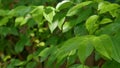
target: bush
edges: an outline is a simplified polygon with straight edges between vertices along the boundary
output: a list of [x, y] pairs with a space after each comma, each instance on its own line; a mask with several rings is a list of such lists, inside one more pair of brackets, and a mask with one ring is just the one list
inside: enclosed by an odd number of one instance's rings
[[64, 1], [56, 0], [24, 0], [7, 0], [9, 1], [4, 0], [0, 0], [0, 54], [0, 68], [92, 68], [120, 68], [120, 50], [119, 52], [120, 44], [120, 15], [119, 11], [120, 9], [119, 0], [114, 1], [114, 3], [106, 1], [100, 0], [93, 0], [89, 1], [79, 0], [62, 0]]

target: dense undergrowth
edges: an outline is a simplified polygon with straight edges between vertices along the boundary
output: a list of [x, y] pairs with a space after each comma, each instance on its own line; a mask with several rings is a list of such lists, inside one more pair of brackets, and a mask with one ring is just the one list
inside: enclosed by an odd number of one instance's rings
[[102, 0], [62, 0], [64, 1], [58, 0], [0, 0], [0, 68], [120, 68], [120, 14], [120, 4], [119, 6], [120, 1], [118, 0], [113, 1], [113, 0], [106, 1]]

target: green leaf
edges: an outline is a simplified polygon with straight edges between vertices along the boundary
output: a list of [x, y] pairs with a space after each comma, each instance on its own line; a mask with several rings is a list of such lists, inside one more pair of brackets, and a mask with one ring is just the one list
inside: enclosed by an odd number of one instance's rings
[[102, 65], [102, 68], [120, 68], [120, 63], [118, 63], [114, 61], [108, 61]]
[[1, 19], [0, 22], [0, 26], [6, 25], [8, 23], [9, 19], [8, 17], [5, 17]]
[[31, 12], [32, 17], [35, 21], [36, 22], [37, 22], [39, 26], [43, 24], [43, 18], [44, 6], [38, 6], [34, 8]]
[[24, 19], [24, 17], [17, 17], [15, 20], [15, 26], [18, 26]]
[[28, 42], [31, 40], [28, 38], [29, 37], [25, 35], [21, 35], [20, 40], [16, 43], [15, 48], [15, 52], [18, 53], [19, 53], [23, 51], [25, 45], [28, 45]]
[[[9, 31], [9, 34], [16, 35], [16, 36], [19, 35], [17, 28], [13, 27], [8, 27]], [[9, 30], [9, 28], [10, 28], [10, 29]]]
[[51, 31], [52, 34], [53, 32], [57, 26], [59, 24], [57, 23], [59, 22], [55, 21], [52, 23], [48, 23], [50, 31]]
[[80, 11], [79, 15], [76, 21], [76, 23], [81, 23], [87, 19], [90, 15], [92, 13], [92, 9], [88, 7], [88, 8], [84, 10], [84, 9]]
[[115, 9], [108, 12], [113, 16], [111, 17], [117, 17], [118, 15], [119, 9]]
[[100, 24], [104, 24], [111, 23], [113, 21], [111, 19], [107, 18], [103, 18], [100, 23]]
[[24, 16], [30, 12], [31, 11], [31, 7], [25, 6], [19, 6], [11, 10], [8, 14], [8, 15], [19, 16]]
[[33, 54], [29, 54], [27, 57], [27, 61], [29, 61], [35, 56]]
[[59, 29], [63, 30], [62, 29], [62, 27], [65, 20], [65, 15], [67, 14], [64, 14], [60, 12], [61, 13], [58, 13], [54, 16], [53, 21], [53, 23], [48, 23], [50, 31], [52, 32], [50, 33], [52, 33], [58, 25]]
[[101, 35], [101, 36], [93, 38], [92, 42], [93, 41], [94, 48], [95, 46], [96, 51], [108, 59], [110, 59], [111, 61], [112, 57], [111, 59], [112, 55], [112, 50], [113, 50], [112, 48], [113, 44], [111, 38], [107, 35]]
[[24, 44], [23, 43], [19, 41], [19, 43], [18, 41], [16, 45], [15, 46], [15, 52], [18, 53], [22, 52], [24, 48]]
[[26, 64], [26, 62], [25, 61], [21, 61], [18, 59], [11, 59], [10, 62], [11, 62], [8, 66], [7, 64], [7, 68], [14, 68], [16, 66], [21, 66]]
[[66, 21], [63, 25], [63, 30], [62, 28], [63, 32], [67, 32], [68, 31], [76, 25], [76, 23], [74, 19], [72, 20]]
[[119, 28], [120, 24], [118, 23], [113, 23], [111, 24], [110, 24], [106, 26], [101, 28], [100, 30], [96, 31], [96, 35], [105, 34], [113, 35], [114, 33], [118, 31], [120, 27]]
[[75, 27], [74, 28], [74, 34], [77, 36], [83, 36], [88, 34], [87, 29], [86, 30], [85, 25], [81, 24]]
[[74, 65], [73, 65], [70, 67], [68, 68], [89, 68], [89, 67], [85, 65], [76, 64]]
[[98, 15], [93, 15], [91, 16], [87, 19], [85, 24], [86, 28], [89, 32], [89, 34], [93, 34], [96, 30], [98, 28], [98, 24], [96, 24], [97, 21], [99, 17]]
[[12, 62], [8, 65], [7, 64], [7, 68], [14, 68], [14, 67], [16, 64], [16, 62], [20, 62], [20, 60], [13, 59], [9, 60]]
[[61, 10], [69, 7], [73, 4], [69, 1], [63, 1], [59, 3], [58, 3], [56, 7], [57, 10]]
[[21, 26], [27, 23], [27, 22], [30, 18], [31, 16], [29, 14], [25, 16], [25, 17], [20, 24], [20, 26]]
[[[63, 44], [61, 44], [62, 46], [57, 53], [58, 62], [59, 62], [62, 60], [68, 55], [69, 56], [70, 53], [75, 50], [78, 50], [78, 55], [81, 62], [84, 63], [86, 59], [91, 53], [93, 51], [93, 46], [92, 46], [91, 38], [94, 38], [94, 36], [90, 35], [89, 36], [74, 37], [74, 38], [72, 38], [64, 42]], [[83, 52], [83, 51], [85, 51]], [[86, 52], [84, 53], [84, 52]], [[72, 42], [72, 43], [71, 42]]]
[[62, 29], [62, 27], [65, 20], [66, 13], [60, 12], [61, 13], [57, 13], [55, 17], [56, 19], [54, 20], [58, 22], [58, 26], [61, 31]]
[[53, 36], [55, 35], [52, 36], [46, 40], [46, 45], [52, 45], [52, 46], [56, 45], [59, 39], [59, 37], [57, 36]]
[[50, 68], [49, 67], [53, 68], [55, 66], [50, 66], [53, 64], [57, 57], [58, 49], [56, 47], [49, 57], [48, 62], [47, 60], [46, 68]]
[[89, 36], [91, 37], [87, 36], [85, 37], [84, 37], [80, 43], [80, 46], [78, 48], [78, 55], [81, 63], [84, 64], [88, 56], [90, 56], [90, 55], [93, 51], [94, 47], [93, 49], [93, 44], [91, 42], [91, 38], [95, 38], [93, 37]]
[[113, 35], [117, 32], [119, 31], [120, 27], [120, 23], [119, 22], [116, 22], [112, 23], [108, 25], [107, 25], [104, 27], [103, 27], [100, 29], [96, 31], [96, 35], [106, 34]]
[[6, 10], [0, 9], [0, 16], [6, 16], [9, 11], [10, 10]]
[[50, 54], [57, 48], [54, 47], [48, 47], [50, 48], [46, 48], [39, 53], [39, 55], [41, 58], [40, 62], [41, 61], [42, 62], [47, 59]]
[[[112, 11], [113, 10], [118, 9], [120, 6], [117, 4], [111, 4], [108, 2], [101, 2], [100, 4], [99, 2], [98, 9], [100, 12], [99, 13], [101, 14]], [[109, 9], [108, 10], [108, 8], [109, 8]]]
[[27, 22], [31, 17], [29, 14], [24, 17], [22, 15], [21, 17], [17, 17], [15, 20], [15, 26], [21, 25], [19, 26], [21, 26], [27, 23]]
[[119, 43], [120, 45], [120, 35], [119, 37], [120, 33], [120, 32], [117, 32], [115, 36], [112, 37], [112, 39], [114, 46], [113, 44], [113, 49], [112, 58], [116, 61], [120, 63], [120, 51], [119, 47], [120, 49]]
[[[71, 64], [75, 62], [75, 57], [78, 57], [74, 55], [76, 55], [76, 49], [73, 50], [71, 50], [71, 51], [67, 53], [67, 52], [62, 55], [57, 54], [57, 63], [56, 61], [57, 66], [59, 66], [63, 64], [65, 61], [67, 57], [67, 65]], [[59, 53], [59, 52], [58, 51], [58, 53]]]
[[17, 28], [13, 27], [0, 27], [0, 34], [4, 36], [9, 35], [7, 34], [18, 35], [18, 33]]
[[52, 23], [54, 15], [55, 15], [55, 9], [52, 7], [46, 7], [43, 13], [44, 16], [46, 20], [50, 23]]
[[38, 63], [32, 61], [28, 63], [27, 64], [25, 68], [35, 68], [37, 64]]
[[[72, 53], [72, 51], [77, 49], [79, 47], [81, 39], [81, 37], [76, 37], [72, 38], [66, 41], [62, 44], [59, 44], [63, 46], [58, 50], [57, 55], [57, 60], [58, 58], [57, 63], [61, 63], [59, 62], [62, 61], [66, 56], [70, 54], [71, 51]], [[72, 43], [71, 44], [71, 42], [72, 42]]]
[[74, 50], [70, 52], [67, 58], [67, 66], [69, 66], [75, 63], [77, 57], [76, 52], [76, 50]]
[[88, 5], [93, 2], [91, 1], [85, 1], [87, 2], [83, 2], [78, 4], [74, 6], [70, 9], [69, 10], [67, 14], [67, 16], [72, 16], [76, 14], [79, 9]]

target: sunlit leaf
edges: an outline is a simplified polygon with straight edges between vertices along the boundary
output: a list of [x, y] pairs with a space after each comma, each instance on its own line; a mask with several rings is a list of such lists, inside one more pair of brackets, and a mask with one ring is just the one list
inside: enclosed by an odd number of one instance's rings
[[69, 1], [63, 1], [59, 3], [58, 3], [56, 7], [57, 10], [61, 10], [71, 6], [73, 4]]
[[[100, 14], [108, 12], [119, 8], [120, 6], [117, 4], [111, 4], [108, 2], [101, 2], [100, 4], [99, 2], [98, 9], [100, 12], [99, 11]], [[108, 10], [108, 8], [109, 8], [109, 9]]]
[[108, 18], [103, 18], [100, 23], [101, 24], [106, 24], [112, 22], [112, 20]]
[[63, 32], [66, 32], [75, 26], [76, 24], [75, 20], [69, 20], [71, 21], [66, 21], [63, 26], [63, 30], [62, 28]]
[[44, 6], [37, 6], [31, 11], [32, 17], [35, 21], [36, 22], [37, 22], [39, 26], [43, 24], [43, 18]]
[[54, 15], [55, 15], [55, 9], [52, 7], [46, 7], [43, 13], [44, 16], [46, 20], [50, 23], [52, 23]]
[[110, 59], [111, 61], [112, 57], [111, 59], [112, 55], [112, 51], [113, 49], [112, 48], [113, 44], [111, 38], [107, 35], [101, 35], [101, 36], [93, 38], [93, 44], [97, 52], [99, 53], [108, 59]]
[[56, 21], [52, 23], [50, 23], [48, 24], [51, 32], [52, 34], [53, 32], [54, 31], [58, 24], [58, 22]]
[[82, 63], [84, 64], [87, 58], [92, 52], [94, 48], [93, 49], [93, 45], [91, 41], [91, 38], [95, 38], [93, 37], [89, 36], [91, 37], [88, 36], [84, 38], [83, 38], [81, 42], [80, 41], [80, 45], [78, 49], [78, 55], [81, 62]]
[[85, 24], [86, 28], [89, 32], [91, 34], [93, 34], [98, 27], [98, 23], [97, 25], [96, 23], [99, 17], [98, 15], [93, 15], [91, 16], [87, 19]]
[[115, 36], [112, 37], [112, 39], [114, 46], [113, 44], [113, 49], [112, 58], [116, 61], [120, 63], [120, 50], [119, 49], [120, 45], [119, 47], [120, 41], [120, 35], [119, 37], [120, 32], [117, 32]]
[[105, 34], [113, 35], [117, 32], [119, 31], [120, 27], [119, 28], [120, 25], [117, 21], [116, 23], [112, 23], [108, 25], [107, 25], [104, 27], [103, 27], [97, 31], [96, 30], [96, 35]]
[[91, 1], [85, 1], [87, 2], [82, 2], [74, 6], [68, 11], [67, 16], [72, 16], [77, 13], [77, 12], [79, 9], [88, 5], [93, 2]]

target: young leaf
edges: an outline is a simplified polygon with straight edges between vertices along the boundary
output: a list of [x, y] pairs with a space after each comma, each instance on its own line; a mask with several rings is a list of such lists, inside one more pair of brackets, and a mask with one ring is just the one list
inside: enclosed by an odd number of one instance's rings
[[46, 20], [50, 23], [52, 23], [53, 19], [53, 18], [55, 15], [55, 9], [52, 7], [46, 7], [43, 13], [44, 16]]
[[[117, 4], [111, 4], [107, 2], [102, 2], [98, 5], [98, 9], [100, 12], [99, 13], [101, 14], [112, 11], [113, 10], [118, 9], [120, 6]], [[108, 8], [109, 8], [109, 9], [108, 10]]]
[[18, 26], [24, 19], [24, 17], [17, 17], [15, 20], [15, 26]]
[[19, 17], [18, 16], [15, 20], [15, 26], [21, 25], [19, 26], [21, 26], [27, 23], [27, 22], [30, 18], [32, 16], [28, 15], [24, 17], [23, 16]]
[[54, 31], [57, 26], [61, 29], [65, 19], [65, 14], [59, 13], [58, 13], [54, 16], [53, 21], [53, 23], [48, 23], [50, 31], [51, 31], [51, 33]]
[[85, 24], [86, 28], [89, 32], [91, 34], [93, 34], [98, 27], [98, 23], [97, 25], [96, 23], [99, 17], [98, 15], [93, 15], [91, 16], [87, 19]]
[[32, 17], [29, 15], [30, 14], [26, 15], [22, 22], [20, 23], [20, 27], [21, 26], [27, 23], [27, 21]]
[[32, 17], [35, 21], [36, 22], [37, 22], [39, 26], [43, 24], [43, 18], [44, 6], [38, 6], [34, 8], [31, 12]]
[[73, 4], [69, 1], [63, 1], [59, 3], [58, 3], [56, 7], [57, 10], [61, 10], [71, 6]]
[[53, 32], [57, 26], [58, 24], [58, 22], [56, 21], [52, 23], [48, 23], [50, 31], [51, 31], [52, 34]]
[[112, 20], [108, 18], [103, 18], [101, 22], [99, 23], [102, 24], [106, 24], [112, 22]]
[[110, 13], [112, 17], [117, 17], [118, 15], [119, 9], [114, 9], [116, 10], [112, 10], [108, 12]]
[[75, 20], [69, 20], [71, 21], [66, 21], [63, 26], [63, 32], [67, 32], [68, 31], [76, 25], [76, 24]]
[[116, 20], [116, 22], [110, 24], [105, 26], [106, 27], [103, 27], [100, 29], [96, 31], [96, 33], [97, 35], [106, 34], [112, 35], [117, 32], [119, 31], [120, 27], [120, 22], [119, 24]]
[[83, 2], [78, 4], [74, 6], [68, 11], [67, 16], [72, 16], [76, 14], [79, 9], [90, 4], [91, 3], [93, 2], [91, 1], [85, 1], [87, 2]]
[[57, 13], [55, 17], [57, 19], [55, 21], [59, 22], [58, 23], [58, 27], [61, 31], [62, 29], [62, 27], [65, 20], [66, 13], [60, 12], [61, 13]]

